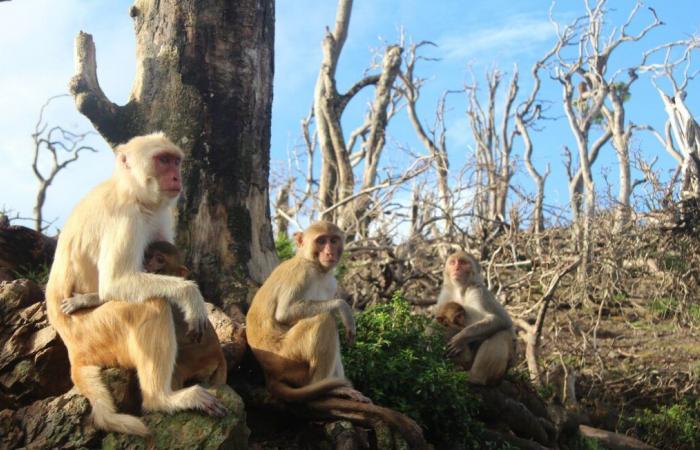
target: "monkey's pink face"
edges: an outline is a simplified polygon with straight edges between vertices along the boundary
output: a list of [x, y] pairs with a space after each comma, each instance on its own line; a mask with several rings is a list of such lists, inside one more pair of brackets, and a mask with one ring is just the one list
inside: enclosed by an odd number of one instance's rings
[[449, 275], [452, 280], [457, 281], [466, 281], [470, 277], [472, 269], [472, 264], [468, 259], [460, 258], [449, 258], [447, 264], [447, 270]]
[[153, 156], [155, 176], [157, 177], [160, 191], [171, 197], [176, 197], [180, 192], [182, 188], [181, 179], [181, 157], [173, 152], [163, 151]]
[[339, 262], [343, 249], [343, 242], [341, 237], [333, 234], [321, 234], [314, 239], [313, 244], [313, 253], [318, 259], [319, 264], [326, 269], [332, 269]]

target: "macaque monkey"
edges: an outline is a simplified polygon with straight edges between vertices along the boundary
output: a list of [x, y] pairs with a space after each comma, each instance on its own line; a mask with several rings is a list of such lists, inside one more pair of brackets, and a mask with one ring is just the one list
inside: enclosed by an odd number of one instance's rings
[[295, 233], [294, 238], [298, 249], [295, 257], [283, 262], [275, 269], [256, 294], [247, 313], [246, 328], [248, 343], [264, 370], [269, 390], [275, 396], [285, 401], [304, 401], [331, 393], [362, 401], [368, 401], [362, 394], [351, 388], [349, 382], [345, 377], [341, 360], [337, 326], [333, 314], [337, 314], [344, 325], [346, 341], [353, 343], [356, 331], [354, 319], [350, 305], [342, 299], [335, 298], [337, 284], [333, 271], [340, 259], [344, 244], [344, 236], [341, 230], [330, 222], [316, 222], [302, 233]]
[[305, 403], [309, 408], [331, 416], [363, 423], [383, 420], [400, 431], [413, 448], [426, 448], [420, 427], [411, 419], [397, 412], [377, 406], [357, 390], [353, 389], [345, 376], [341, 359], [338, 331], [334, 314], [338, 315], [345, 329], [345, 338], [350, 344], [354, 341], [356, 329], [351, 307], [343, 299], [335, 298], [337, 285], [333, 270], [340, 260], [344, 245], [344, 235], [338, 227], [328, 222], [316, 222], [305, 230], [294, 234], [298, 253], [292, 258], [283, 262], [275, 269], [256, 294], [247, 314], [247, 335], [248, 343], [265, 374], [268, 388], [272, 395], [284, 401]]
[[[445, 327], [445, 338], [449, 343], [449, 340], [465, 328], [468, 324], [466, 312], [464, 308], [459, 303], [453, 302], [446, 302], [439, 306], [436, 316], [436, 320]], [[472, 345], [468, 345], [459, 353], [452, 357], [453, 362], [463, 369], [468, 371], [471, 367], [474, 357], [474, 353], [472, 350]]]
[[448, 355], [453, 358], [462, 358], [466, 352], [475, 351], [469, 370], [470, 382], [476, 384], [490, 384], [499, 381], [505, 374], [514, 353], [514, 333], [511, 319], [506, 311], [484, 284], [479, 263], [474, 257], [464, 252], [459, 251], [449, 256], [445, 264], [443, 285], [438, 298], [438, 312], [448, 303], [453, 302], [463, 306], [465, 326], [450, 338], [448, 344]]
[[[196, 381], [205, 385], [214, 386], [225, 383], [227, 374], [226, 361], [217, 335], [209, 320], [204, 331], [201, 342], [194, 342], [185, 335], [186, 327], [182, 313], [177, 309], [173, 309], [177, 346], [177, 359], [172, 381], [172, 389], [181, 389], [188, 381]], [[143, 265], [146, 272], [186, 278], [190, 272], [183, 264], [182, 256], [178, 249], [172, 243], [165, 241], [156, 241], [149, 244], [145, 251]], [[88, 293], [74, 296], [63, 300], [61, 307], [64, 313], [71, 314], [77, 310], [84, 308], [98, 306], [104, 302], [99, 297], [98, 293]]]
[[[211, 415], [221, 416], [226, 413], [223, 403], [199, 385], [173, 391], [171, 385], [177, 347], [172, 310], [174, 306], [183, 313], [188, 337], [199, 340], [207, 325], [207, 309], [195, 282], [178, 277], [142, 272], [143, 253], [148, 243], [157, 240], [173, 241], [172, 208], [181, 190], [181, 163], [184, 153], [161, 133], [134, 138], [115, 149], [116, 167], [111, 178], [97, 186], [80, 201], [68, 218], [59, 236], [54, 259], [46, 289], [47, 317], [66, 345], [71, 365], [71, 378], [78, 389], [91, 402], [95, 426], [102, 429], [140, 435], [148, 434], [147, 426], [136, 416], [117, 413], [113, 401], [100, 376], [102, 367], [136, 368], [142, 394], [144, 410], [169, 412], [187, 409], [200, 409]], [[60, 306], [65, 298], [96, 291], [105, 303], [98, 307], [65, 314]]]

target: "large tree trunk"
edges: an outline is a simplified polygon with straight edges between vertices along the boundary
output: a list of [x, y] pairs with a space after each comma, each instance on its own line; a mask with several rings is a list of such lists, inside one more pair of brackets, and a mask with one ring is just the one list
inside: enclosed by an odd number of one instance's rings
[[262, 282], [276, 263], [268, 203], [268, 182], [273, 63], [274, 0], [209, 1], [183, 0], [137, 0], [129, 13], [135, 20], [137, 72], [130, 100], [125, 106], [117, 106], [104, 96], [97, 81], [95, 65], [95, 49], [90, 35], [82, 33], [76, 39], [77, 73], [70, 84], [79, 110], [89, 118], [106, 140], [112, 144], [124, 142], [136, 135], [162, 130], [187, 153], [183, 175], [185, 191], [180, 202], [177, 230], [178, 242], [187, 252], [187, 259], [206, 298], [217, 303], [239, 302], [245, 298], [248, 281]]

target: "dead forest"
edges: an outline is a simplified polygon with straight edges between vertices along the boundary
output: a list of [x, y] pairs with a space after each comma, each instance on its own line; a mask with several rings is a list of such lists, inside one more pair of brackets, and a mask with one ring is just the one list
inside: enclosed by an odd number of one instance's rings
[[[299, 140], [283, 161], [269, 159], [275, 6], [273, 0], [247, 0], [238, 2], [146, 1], [134, 5], [129, 13], [135, 22], [138, 68], [130, 103], [116, 106], [99, 87], [92, 35], [81, 32], [76, 38], [76, 70], [69, 87], [77, 108], [111, 146], [159, 129], [184, 149], [183, 194], [178, 204], [176, 243], [208, 303], [209, 315], [228, 362], [227, 384], [215, 392], [231, 411], [222, 421], [189, 413], [145, 415], [155, 435], [145, 442], [92, 428], [86, 401], [72, 389], [65, 347], [47, 322], [42, 293], [57, 242], [42, 211], [52, 180], [69, 172], [71, 163], [94, 149], [82, 142], [86, 137], [46, 123], [42, 106], [33, 137], [33, 171], [40, 185], [29, 228], [10, 210], [3, 211], [0, 226], [0, 314], [4, 322], [0, 363], [0, 448], [407, 448], [403, 439], [382, 422], [359, 425], [270, 398], [259, 366], [246, 348], [245, 314], [255, 293], [277, 263], [294, 255], [293, 234], [315, 220], [333, 221], [348, 237], [337, 273], [339, 292], [359, 317], [357, 349], [342, 349], [347, 371], [355, 386], [418, 422], [432, 448], [697, 449], [700, 438], [700, 128], [692, 110], [697, 111], [700, 35], [683, 35], [662, 45], [647, 46], [647, 36], [666, 24], [654, 9], [639, 1], [613, 5], [624, 12], [622, 22], [611, 21], [611, 1], [581, 0], [581, 16], [558, 20], [556, 1], [544, 13], [557, 33], [548, 50], [527, 67], [491, 68], [433, 99], [424, 95], [438, 42], [413, 40], [408, 29], [371, 55], [365, 74], [340, 92], [337, 71], [349, 33], [354, 1], [338, 0], [334, 25], [326, 29], [308, 116], [300, 118]], [[480, 260], [486, 285], [511, 316], [517, 337], [516, 361], [498, 387], [472, 387], [454, 367], [444, 368], [430, 332], [447, 256], [460, 249]], [[137, 381], [133, 371], [110, 369], [103, 373], [120, 409], [139, 412]], [[662, 130], [641, 122], [628, 103], [642, 83], [654, 88], [666, 120]], [[464, 110], [471, 145], [464, 149], [450, 148], [448, 110]], [[541, 145], [553, 122], [565, 128], [572, 145]], [[354, 117], [347, 105], [359, 99], [367, 104], [363, 117]], [[564, 205], [547, 197], [563, 178]], [[53, 162], [48, 174], [39, 170], [41, 157]], [[558, 98], [546, 97], [542, 86], [555, 86]], [[178, 29], [203, 29], [182, 40]], [[659, 161], [661, 155], [674, 161], [670, 169]], [[604, 153], [613, 166], [601, 167]]]

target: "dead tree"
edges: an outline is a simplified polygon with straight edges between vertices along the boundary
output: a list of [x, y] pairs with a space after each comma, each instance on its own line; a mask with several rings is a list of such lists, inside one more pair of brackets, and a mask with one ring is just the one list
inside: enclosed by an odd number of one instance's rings
[[186, 249], [188, 264], [193, 270], [205, 297], [216, 303], [239, 302], [246, 298], [248, 281], [262, 282], [276, 264], [270, 219], [268, 184], [273, 62], [274, 4], [272, 0], [213, 1], [203, 2], [192, 0], [143, 0], [133, 6], [129, 12], [135, 22], [137, 71], [129, 102], [122, 106], [112, 103], [100, 88], [96, 74], [95, 47], [90, 34], [80, 33], [76, 39], [77, 72], [69, 85], [78, 109], [90, 119], [100, 134], [112, 145], [124, 142], [137, 135], [162, 130], [186, 152], [186, 159], [183, 164], [184, 193], [179, 206], [177, 237], [179, 244]]
[[[431, 157], [437, 180], [438, 194], [438, 202], [440, 209], [440, 216], [444, 218], [445, 224], [444, 231], [449, 237], [454, 229], [452, 197], [448, 178], [450, 165], [446, 145], [446, 133], [444, 117], [446, 98], [451, 91], [444, 92], [438, 102], [434, 127], [427, 130], [417, 113], [416, 108], [420, 95], [420, 90], [426, 80], [415, 76], [415, 65], [418, 60], [432, 60], [417, 54], [421, 47], [434, 44], [428, 41], [423, 41], [416, 44], [412, 43], [409, 47], [405, 61], [405, 67], [400, 76], [402, 83], [401, 92], [406, 101], [406, 108], [409, 119], [420, 141]], [[418, 197], [414, 196], [413, 206], [418, 206]]]
[[[652, 81], [663, 103], [668, 117], [665, 127], [665, 137], [652, 130], [667, 152], [677, 160], [681, 166], [682, 177], [681, 198], [681, 225], [685, 226], [690, 217], [685, 217], [691, 213], [686, 206], [695, 203], [694, 209], [698, 209], [700, 198], [700, 127], [687, 106], [686, 101], [688, 84], [699, 72], [691, 72], [691, 55], [700, 49], [700, 37], [694, 36], [688, 39], [672, 42], [655, 48], [645, 53], [641, 70], [653, 73]], [[667, 94], [660, 83], [664, 79], [670, 86], [671, 92]], [[663, 55], [663, 61], [656, 63], [650, 61], [659, 54]], [[674, 51], [679, 51], [681, 55], [674, 55]]]
[[476, 82], [467, 87], [468, 99], [467, 115], [476, 144], [475, 153], [477, 163], [478, 189], [476, 194], [477, 228], [483, 236], [490, 235], [496, 229], [502, 226], [506, 219], [506, 207], [513, 170], [511, 158], [513, 142], [515, 132], [509, 124], [512, 114], [512, 108], [519, 89], [517, 70], [513, 73], [502, 108], [500, 123], [496, 120], [496, 97], [503, 75], [498, 69], [487, 73], [486, 77], [488, 86], [486, 106], [482, 106], [478, 96], [478, 87]]
[[545, 63], [553, 54], [555, 50], [553, 49], [541, 59], [534, 64], [531, 70], [533, 85], [529, 97], [517, 107], [514, 116], [515, 125], [517, 132], [523, 140], [523, 160], [528, 173], [534, 181], [536, 189], [534, 205], [531, 222], [531, 230], [536, 234], [541, 233], [544, 229], [544, 215], [543, 211], [544, 199], [544, 187], [546, 179], [550, 172], [550, 167], [548, 163], [543, 174], [542, 174], [535, 168], [532, 162], [532, 158], [533, 146], [529, 131], [536, 121], [540, 119], [542, 114], [542, 105], [536, 102], [537, 97], [541, 84], [539, 73]]
[[[376, 189], [377, 170], [385, 142], [385, 131], [388, 120], [394, 113], [395, 105], [393, 84], [400, 70], [402, 47], [393, 45], [388, 46], [385, 50], [379, 75], [370, 75], [357, 82], [344, 94], [338, 93], [335, 77], [338, 61], [347, 36], [353, 0], [339, 0], [334, 31], [327, 30], [322, 46], [323, 58], [315, 90], [313, 108], [317, 134], [322, 157], [318, 193], [320, 204], [319, 214], [322, 219], [334, 220], [352, 236], [354, 232], [364, 232], [372, 218], [367, 213], [371, 199], [368, 195]], [[375, 85], [375, 97], [365, 122], [357, 129], [346, 143], [341, 123], [342, 114], [350, 100], [365, 87]], [[362, 182], [359, 186], [359, 195], [355, 194], [356, 183], [353, 168], [364, 161]], [[358, 135], [363, 137], [361, 149], [353, 155]]]
[[[587, 273], [592, 254], [592, 233], [591, 226], [596, 206], [595, 186], [591, 169], [599, 151], [612, 135], [611, 129], [606, 127], [594, 141], [592, 128], [601, 122], [605, 102], [614, 86], [616, 74], [608, 74], [608, 64], [614, 51], [623, 43], [639, 41], [652, 29], [662, 24], [653, 9], [649, 8], [653, 21], [634, 36], [627, 32], [642, 5], [637, 3], [622, 26], [613, 30], [609, 36], [604, 36], [604, 23], [607, 12], [605, 5], [607, 0], [597, 0], [593, 6], [589, 0], [584, 0], [586, 14], [563, 28], [549, 16], [557, 31], [558, 45], [555, 54], [557, 58], [553, 74], [562, 87], [564, 111], [576, 143], [578, 170], [574, 171], [569, 163], [568, 167], [570, 198], [577, 242], [584, 256], [584, 262], [581, 266], [582, 277]], [[583, 196], [583, 217], [581, 217], [581, 196]], [[577, 49], [571, 55], [567, 50], [571, 48]]]
[[[59, 126], [54, 126], [50, 128], [48, 123], [44, 121], [44, 111], [54, 99], [69, 96], [65, 94], [51, 97], [42, 105], [32, 138], [33, 142], [33, 154], [32, 169], [39, 182], [39, 186], [33, 210], [35, 227], [35, 231], [42, 232], [51, 224], [44, 224], [43, 209], [46, 198], [46, 194], [49, 187], [53, 182], [58, 173], [72, 163], [77, 161], [82, 151], [97, 152], [92, 146], [82, 144], [88, 135], [93, 134], [92, 132], [74, 133]], [[51, 155], [51, 167], [47, 174], [43, 174], [39, 166], [41, 166], [40, 155], [44, 149]], [[60, 152], [71, 156], [61, 161], [58, 154]]]

